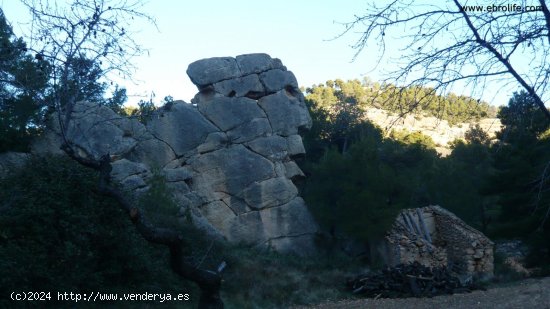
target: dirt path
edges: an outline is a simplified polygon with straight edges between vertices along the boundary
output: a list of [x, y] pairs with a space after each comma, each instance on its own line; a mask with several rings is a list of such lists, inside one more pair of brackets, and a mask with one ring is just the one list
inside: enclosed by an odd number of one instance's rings
[[471, 293], [440, 296], [432, 298], [379, 299], [368, 299], [331, 302], [309, 307], [300, 307], [296, 308], [310, 309], [314, 308], [321, 309], [337, 308], [344, 309], [374, 308], [389, 309], [430, 308], [481, 308], [479, 309], [496, 308], [500, 309], [509, 308], [533, 309], [532, 308], [550, 309], [550, 277], [525, 280], [506, 287], [500, 287], [490, 288], [486, 291], [475, 291]]

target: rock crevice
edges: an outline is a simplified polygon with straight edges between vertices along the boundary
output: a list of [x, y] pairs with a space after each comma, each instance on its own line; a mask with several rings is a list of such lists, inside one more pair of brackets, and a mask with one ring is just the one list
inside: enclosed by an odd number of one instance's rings
[[[283, 252], [307, 253], [314, 251], [313, 240], [318, 228], [291, 179], [304, 175], [291, 158], [306, 152], [298, 132], [311, 127], [311, 119], [294, 75], [278, 60], [266, 54], [249, 54], [240, 56], [203, 59], [190, 64], [187, 73], [199, 90], [191, 104], [181, 101], [171, 102], [170, 107], [157, 110], [144, 126], [135, 119], [118, 116], [108, 107], [86, 102], [79, 102], [73, 112], [66, 134], [82, 155], [97, 158], [110, 153], [116, 171], [114, 177], [126, 190], [138, 196], [147, 189], [147, 181], [155, 171], [164, 176], [181, 214], [191, 214], [196, 225], [209, 233], [236, 243], [268, 247]], [[54, 152], [55, 147], [45, 147], [45, 142], [37, 142], [35, 152]], [[47, 140], [59, 140], [59, 130], [53, 130]]]

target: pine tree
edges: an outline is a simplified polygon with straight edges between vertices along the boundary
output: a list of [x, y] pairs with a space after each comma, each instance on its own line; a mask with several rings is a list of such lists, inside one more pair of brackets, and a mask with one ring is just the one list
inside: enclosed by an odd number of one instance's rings
[[22, 39], [16, 38], [1, 9], [0, 10], [0, 152], [11, 150], [18, 151], [24, 151], [28, 149], [31, 138], [39, 132], [42, 126], [42, 119], [45, 110], [44, 106], [38, 103], [44, 98], [48, 80], [47, 73], [49, 69], [47, 62], [33, 57], [27, 53], [27, 48]]

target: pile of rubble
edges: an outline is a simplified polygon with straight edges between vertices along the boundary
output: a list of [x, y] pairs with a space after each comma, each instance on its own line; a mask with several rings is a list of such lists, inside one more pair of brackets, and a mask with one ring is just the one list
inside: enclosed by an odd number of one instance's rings
[[400, 264], [394, 267], [387, 267], [380, 271], [374, 272], [359, 276], [347, 281], [347, 287], [355, 294], [360, 294], [368, 297], [381, 298], [418, 297], [431, 297], [444, 294], [465, 293], [480, 288], [471, 281], [461, 282], [461, 280], [453, 275], [448, 268], [442, 267], [431, 268], [424, 266], [417, 262], [409, 264]]
[[510, 269], [519, 274], [523, 276], [528, 277], [532, 275], [532, 269], [527, 269], [525, 263], [525, 259], [529, 252], [527, 247], [519, 238], [514, 240], [502, 240], [496, 243], [495, 248], [495, 252], [501, 256], [504, 260], [504, 264]]

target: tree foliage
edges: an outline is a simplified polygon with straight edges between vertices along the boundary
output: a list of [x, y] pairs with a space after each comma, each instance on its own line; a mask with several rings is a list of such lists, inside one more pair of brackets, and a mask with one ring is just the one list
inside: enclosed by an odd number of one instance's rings
[[[66, 3], [50, 2], [43, 0], [21, 0], [31, 13], [32, 27], [26, 37], [29, 46], [26, 50], [37, 60], [47, 63], [49, 69], [46, 78], [48, 85], [42, 99], [35, 100], [35, 104], [64, 116], [64, 122], [60, 123], [63, 129], [76, 102], [86, 100], [109, 106], [119, 113], [123, 113], [122, 105], [126, 100], [126, 91], [113, 83], [113, 73], [128, 79], [133, 69], [130, 59], [145, 52], [134, 40], [130, 29], [137, 20], [145, 20], [154, 24], [154, 19], [139, 11], [143, 4], [140, 0], [119, 2], [106, 0], [96, 1], [88, 1], [74, 0]], [[108, 91], [112, 91], [111, 96], [106, 96]]]
[[[35, 157], [20, 170], [0, 182], [0, 197], [3, 202], [0, 216], [0, 306], [14, 306], [7, 298], [12, 291], [50, 291], [54, 300], [57, 292], [89, 293], [93, 291], [113, 293], [120, 292], [181, 293], [192, 288], [179, 280], [170, 270], [166, 262], [167, 252], [151, 246], [138, 236], [129, 222], [113, 200], [97, 194], [97, 174], [69, 159], [58, 157]], [[68, 304], [54, 303], [56, 308], [64, 307]], [[157, 199], [158, 205], [164, 201]]]
[[421, 147], [427, 149], [435, 149], [436, 145], [432, 138], [423, 134], [420, 132], [409, 132], [406, 130], [392, 130], [389, 135], [390, 138], [396, 141], [398, 141], [406, 145], [416, 145], [417, 147]]
[[[56, 3], [51, 3], [41, 0], [22, 0], [23, 4], [28, 8], [32, 16], [33, 29], [27, 40], [33, 43], [28, 48], [35, 54], [35, 58], [42, 58], [49, 62], [53, 69], [50, 76], [59, 96], [58, 100], [80, 99], [74, 93], [74, 89], [71, 85], [75, 80], [84, 79], [83, 84], [88, 85], [90, 80], [95, 82], [113, 72], [118, 73], [125, 77], [129, 77], [132, 67], [131, 59], [145, 51], [135, 42], [130, 30], [136, 19], [154, 23], [153, 19], [139, 10], [144, 4], [140, 1], [88, 1], [74, 0], [66, 4]], [[91, 89], [82, 89], [85, 94], [92, 95]]]
[[[131, 56], [140, 52], [140, 48], [124, 31], [113, 33], [124, 28], [127, 23], [124, 16], [129, 19], [135, 16], [146, 17], [135, 10], [138, 3], [131, 4], [130, 7], [109, 5], [104, 1], [93, 4], [76, 1], [65, 7], [58, 3], [49, 4], [45, 1], [23, 1], [33, 15], [33, 31], [26, 39], [33, 44], [29, 46], [20, 38], [16, 38], [3, 13], [0, 14], [0, 96], [2, 100], [0, 104], [0, 152], [9, 150], [26, 151], [32, 138], [41, 132], [46, 124], [45, 115], [55, 107], [70, 110], [70, 105], [82, 99], [107, 105], [119, 113], [123, 112], [122, 105], [126, 100], [126, 90], [117, 86], [111, 87], [105, 78], [108, 73], [114, 71], [129, 73], [128, 66]], [[107, 92], [113, 92], [108, 97]]]
[[539, 136], [550, 128], [550, 124], [544, 116], [539, 111], [534, 99], [525, 90], [518, 93], [514, 93], [507, 106], [503, 107], [499, 112], [499, 117], [502, 123], [507, 128], [501, 134], [500, 138], [504, 141], [516, 142], [520, 139], [526, 139], [530, 140]]
[[470, 97], [460, 96], [453, 94], [439, 95], [431, 88], [413, 86], [400, 88], [390, 84], [372, 82], [367, 79], [363, 82], [356, 80], [343, 81], [338, 79], [334, 81], [328, 81], [324, 84], [319, 84], [306, 89], [307, 99], [315, 102], [315, 106], [325, 109], [331, 115], [338, 114], [338, 110], [349, 105], [355, 107], [357, 113], [371, 107], [382, 109], [402, 116], [408, 113], [412, 113], [427, 116], [432, 116], [449, 121], [452, 124], [477, 120], [483, 118], [496, 116], [496, 109], [485, 102], [480, 102]]
[[[304, 167], [309, 176], [304, 189], [304, 195], [310, 207], [319, 220], [326, 228], [339, 231], [364, 240], [376, 240], [386, 232], [400, 209], [421, 206], [430, 202], [429, 193], [423, 181], [432, 171], [437, 155], [434, 149], [425, 146], [423, 137], [417, 139], [408, 134], [402, 134], [402, 140], [395, 140], [391, 138], [383, 138], [381, 130], [368, 122], [363, 121], [356, 129], [360, 132], [355, 139], [351, 139], [349, 151], [343, 153], [339, 150], [337, 141], [324, 140], [327, 145], [322, 151], [317, 162], [308, 161]], [[307, 147], [311, 145], [305, 139]], [[309, 148], [308, 152], [317, 150]]]
[[461, 140], [457, 141], [453, 146], [452, 152], [448, 157], [442, 158], [439, 164], [439, 171], [437, 176], [434, 180], [434, 195], [439, 203], [457, 215], [469, 224], [485, 233], [491, 233], [490, 229], [496, 221], [495, 218], [498, 214], [498, 208], [495, 204], [493, 198], [484, 195], [483, 191], [490, 182], [489, 177], [493, 174], [493, 169], [492, 165], [494, 160], [490, 146], [477, 137], [476, 132], [480, 132], [474, 128], [470, 130], [468, 136], [475, 136], [473, 139], [467, 138], [466, 143]]
[[45, 97], [48, 79], [49, 66], [47, 62], [35, 59], [27, 53], [27, 47], [23, 40], [15, 36], [3, 13], [0, 8], [0, 152], [8, 150], [26, 151], [32, 137], [40, 132], [43, 109], [39, 102]]
[[465, 139], [468, 143], [473, 144], [488, 144], [489, 142], [489, 135], [483, 130], [479, 124], [476, 124], [476, 125], [468, 130], [465, 134]]
[[364, 14], [358, 15], [346, 25], [345, 33], [358, 30], [361, 34], [354, 47], [357, 51], [356, 57], [365, 48], [376, 45], [381, 52], [380, 56], [384, 55], [388, 38], [394, 35], [399, 37], [400, 45], [405, 47], [401, 51], [398, 59], [393, 59], [400, 67], [389, 74], [389, 79], [400, 85], [409, 86], [429, 86], [438, 91], [443, 92], [455, 86], [463, 88], [467, 87], [480, 97], [487, 88], [498, 91], [492, 82], [497, 81], [504, 87], [516, 85], [524, 89], [533, 99], [540, 112], [550, 121], [550, 113], [543, 104], [549, 100], [550, 62], [548, 61], [550, 53], [550, 12], [544, 0], [529, 3], [523, 2], [511, 9], [508, 1], [496, 1], [489, 4], [472, 4], [465, 1], [451, 0], [435, 3], [420, 1], [396, 0], [381, 5], [371, 4]]
[[[43, 59], [49, 63], [52, 69], [49, 78], [51, 89], [51, 106], [55, 111], [55, 126], [62, 139], [61, 149], [71, 158], [83, 166], [90, 168], [99, 173], [97, 192], [116, 201], [118, 205], [130, 218], [140, 235], [150, 243], [164, 245], [170, 254], [169, 260], [172, 270], [183, 278], [194, 281], [201, 289], [199, 308], [223, 308], [223, 303], [220, 296], [221, 280], [221, 272], [225, 267], [225, 263], [221, 263], [214, 272], [204, 268], [210, 266], [192, 263], [188, 258], [193, 252], [192, 235], [182, 235], [181, 231], [155, 222], [140, 205], [136, 205], [134, 198], [113, 181], [111, 174], [113, 157], [108, 153], [103, 153], [98, 156], [85, 153], [67, 137], [66, 128], [79, 120], [73, 118], [73, 110], [78, 100], [94, 98], [106, 85], [98, 79], [109, 78], [108, 74], [115, 72], [128, 76], [131, 72], [130, 59], [144, 50], [134, 41], [129, 29], [134, 19], [144, 19], [150, 22], [154, 22], [150, 17], [139, 10], [143, 3], [139, 0], [122, 2], [105, 0], [91, 1], [74, 0], [64, 5], [43, 0], [21, 0], [31, 13], [33, 27], [28, 41], [33, 42], [28, 49], [34, 51], [36, 59]], [[125, 97], [125, 92], [120, 90], [107, 103], [116, 105], [116, 101]]]
[[549, 125], [535, 106], [532, 98], [524, 92], [515, 93], [509, 104], [500, 114], [501, 120], [506, 127], [499, 135], [501, 143], [494, 146], [494, 164], [495, 172], [490, 178], [490, 186], [487, 187], [486, 194], [495, 197], [501, 210], [499, 219], [498, 234], [504, 235], [508, 237], [518, 236], [526, 238], [533, 246], [531, 260], [539, 263], [550, 260], [550, 165], [549, 156], [550, 150], [550, 140], [547, 134]]
[[549, 257], [549, 220], [550, 164], [548, 160], [550, 145], [544, 117], [535, 107], [529, 97], [517, 92], [499, 115], [505, 127], [499, 135], [500, 140], [496, 143], [489, 142], [485, 133], [478, 127], [471, 128], [466, 134], [466, 139], [454, 142], [451, 155], [440, 158], [433, 149], [433, 141], [419, 133], [411, 133], [404, 131], [393, 131], [384, 139], [380, 130], [365, 120], [358, 121], [350, 138], [350, 146], [348, 152], [343, 152], [337, 139], [331, 139], [331, 133], [334, 125], [328, 112], [310, 102], [314, 130], [312, 135], [306, 135], [304, 141], [308, 155], [302, 165], [308, 176], [304, 189], [304, 196], [314, 214], [328, 231], [337, 231], [363, 240], [376, 239], [384, 234], [400, 209], [419, 207], [436, 204], [448, 209], [474, 227], [494, 238], [524, 237], [532, 246], [534, 262], [537, 266]]
[[[53, 90], [50, 97], [46, 99], [53, 104], [58, 98], [59, 102], [67, 102], [72, 101], [76, 102], [81, 101], [87, 101], [108, 106], [116, 112], [122, 113], [122, 105], [127, 101], [126, 89], [120, 88], [116, 85], [112, 92], [111, 97], [106, 97], [109, 88], [106, 82], [102, 81], [102, 77], [105, 73], [99, 63], [86, 58], [79, 58], [72, 61], [72, 65], [68, 67], [68, 73], [67, 80], [59, 85], [53, 85]], [[57, 88], [59, 91], [55, 91]]]

